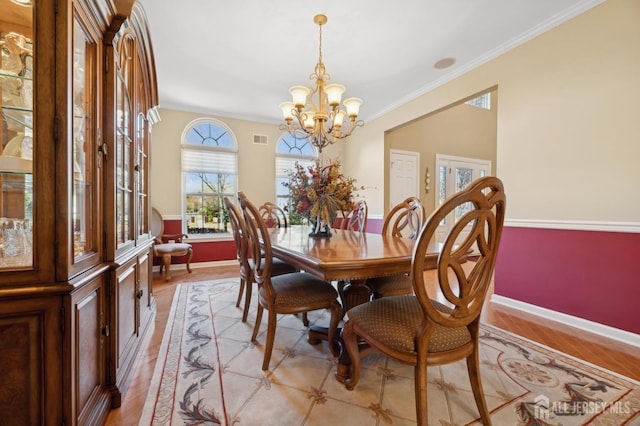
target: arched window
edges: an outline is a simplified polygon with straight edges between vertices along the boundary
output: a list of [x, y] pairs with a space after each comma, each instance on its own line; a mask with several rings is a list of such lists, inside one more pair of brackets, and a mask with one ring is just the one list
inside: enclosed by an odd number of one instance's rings
[[[276, 201], [278, 205], [288, 211], [289, 201], [289, 195], [288, 188], [284, 187], [283, 183], [289, 181], [288, 173], [293, 170], [296, 162], [305, 165], [313, 165], [318, 155], [316, 148], [311, 145], [307, 139], [296, 137], [288, 133], [284, 133], [279, 139], [276, 149]], [[296, 223], [296, 217], [289, 213], [291, 223]]]
[[193, 120], [185, 129], [182, 136], [182, 150], [181, 148], [184, 204], [183, 211], [183, 231], [190, 236], [205, 236], [210, 237], [214, 234], [229, 233], [229, 221], [223, 200], [224, 196], [235, 197], [237, 190], [237, 144], [235, 136], [229, 127], [221, 121], [210, 118]]

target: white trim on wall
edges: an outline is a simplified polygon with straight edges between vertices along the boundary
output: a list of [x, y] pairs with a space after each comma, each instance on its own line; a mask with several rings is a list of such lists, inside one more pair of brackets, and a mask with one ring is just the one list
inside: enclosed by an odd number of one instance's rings
[[161, 215], [163, 220], [177, 220], [181, 221], [182, 220], [182, 216], [180, 215], [163, 215], [165, 214]]
[[640, 335], [570, 315], [548, 309], [524, 302], [502, 296], [493, 294], [491, 298], [491, 301], [504, 306], [522, 311], [545, 319], [554, 321], [563, 324], [617, 341], [640, 348]]
[[636, 222], [616, 222], [594, 221], [583, 221], [533, 220], [509, 219], [505, 221], [504, 226], [509, 227], [537, 228], [588, 231], [615, 232], [632, 233], [640, 233], [640, 223]]

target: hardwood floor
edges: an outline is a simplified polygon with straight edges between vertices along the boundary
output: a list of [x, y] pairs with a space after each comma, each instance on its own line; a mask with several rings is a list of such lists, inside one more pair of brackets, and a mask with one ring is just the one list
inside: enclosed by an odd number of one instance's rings
[[[640, 352], [638, 348], [567, 326], [550, 320], [546, 320], [517, 310], [497, 305], [488, 301], [483, 312], [483, 322], [493, 325], [599, 366], [640, 381]], [[129, 387], [123, 397], [121, 407], [111, 410], [107, 419], [106, 425], [137, 425], [141, 414], [153, 373], [157, 356], [161, 343], [174, 292], [177, 284], [203, 281], [213, 279], [238, 277], [238, 266], [220, 266], [207, 268], [193, 269], [193, 274], [187, 274], [186, 270], [177, 270], [172, 272], [173, 279], [167, 283], [160, 279], [159, 274], [154, 274], [154, 292], [157, 304], [157, 312], [154, 327], [146, 348], [142, 351], [136, 367], [136, 372]]]

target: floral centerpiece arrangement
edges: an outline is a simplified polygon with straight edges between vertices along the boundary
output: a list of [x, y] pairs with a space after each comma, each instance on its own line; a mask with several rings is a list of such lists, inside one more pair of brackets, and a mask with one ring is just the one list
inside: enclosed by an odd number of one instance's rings
[[329, 161], [326, 165], [321, 164], [320, 160], [316, 160], [314, 166], [306, 167], [296, 162], [294, 170], [289, 171], [289, 181], [282, 184], [289, 189], [290, 199], [296, 213], [307, 218], [313, 226], [311, 236], [329, 236], [331, 227], [337, 216], [338, 212], [345, 211], [350, 211], [354, 208], [353, 193], [359, 189], [355, 185], [355, 179], [344, 176], [340, 170], [340, 163], [336, 161]]

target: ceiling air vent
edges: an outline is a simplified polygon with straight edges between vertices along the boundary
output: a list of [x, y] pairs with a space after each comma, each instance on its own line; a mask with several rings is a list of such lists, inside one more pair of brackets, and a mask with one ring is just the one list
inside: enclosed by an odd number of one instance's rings
[[268, 143], [268, 137], [265, 135], [253, 134], [253, 142], [254, 144], [267, 145]]

